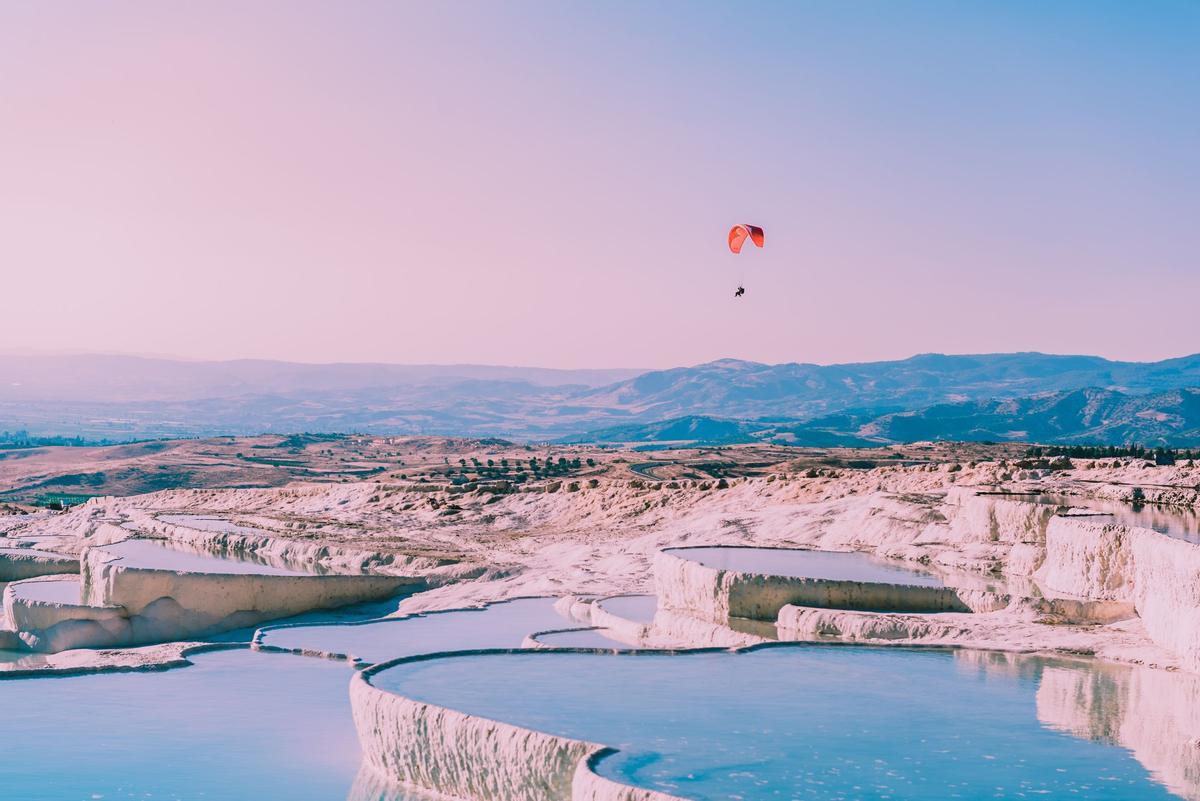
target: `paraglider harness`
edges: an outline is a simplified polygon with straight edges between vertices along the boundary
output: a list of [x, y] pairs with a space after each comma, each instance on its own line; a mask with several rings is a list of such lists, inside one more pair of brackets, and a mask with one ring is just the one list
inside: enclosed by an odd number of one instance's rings
[[735, 298], [744, 295], [745, 291], [744, 287], [739, 285], [734, 295]]

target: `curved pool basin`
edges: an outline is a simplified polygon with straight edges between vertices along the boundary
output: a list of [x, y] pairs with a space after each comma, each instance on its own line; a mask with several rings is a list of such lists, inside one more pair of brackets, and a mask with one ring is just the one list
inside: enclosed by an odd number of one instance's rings
[[584, 627], [579, 628], [555, 630], [536, 633], [529, 638], [535, 645], [550, 648], [574, 648], [608, 650], [632, 650], [634, 647], [606, 635], [607, 630], [600, 627]]
[[261, 536], [271, 536], [273, 533], [259, 528], [239, 524], [227, 518], [213, 515], [185, 514], [160, 514], [155, 518], [164, 523], [190, 528], [203, 531]]
[[602, 609], [620, 618], [634, 622], [647, 624], [653, 623], [658, 604], [657, 597], [653, 595], [618, 595], [600, 599], [594, 602]]
[[[1171, 725], [1188, 717], [1179, 699], [1193, 696], [1194, 680], [1180, 697], [1161, 690], [1149, 696], [1130, 689], [1130, 679], [1106, 680], [1111, 667], [1089, 662], [1009, 656], [994, 664], [978, 652], [826, 646], [773, 646], [742, 653], [711, 652], [676, 655], [608, 655], [549, 651], [448, 657], [388, 666], [368, 678], [373, 687], [411, 699], [490, 720], [575, 740], [608, 744], [619, 750], [594, 766], [599, 775], [629, 785], [699, 800], [801, 798], [817, 799], [1078, 798], [1106, 801], [1199, 797], [1200, 754], [1183, 747], [1198, 732]], [[1128, 738], [1133, 752], [1114, 744], [1114, 736]], [[1155, 681], [1175, 681], [1171, 673], [1155, 671]]]
[[413, 654], [472, 649], [517, 647], [533, 632], [564, 628], [565, 619], [554, 610], [554, 598], [533, 598], [494, 603], [482, 608], [451, 610], [347, 624], [264, 627], [256, 638], [261, 645], [283, 649], [354, 657], [365, 662], [380, 662]]
[[203, 552], [163, 540], [149, 539], [129, 539], [115, 544], [98, 546], [94, 549], [109, 556], [103, 561], [117, 563], [139, 568], [189, 573], [242, 574], [288, 576], [304, 576], [313, 575], [315, 571], [293, 569], [279, 566], [255, 559], [245, 554], [220, 554]]
[[696, 562], [714, 569], [766, 575], [839, 581], [938, 587], [944, 586], [942, 580], [930, 573], [910, 568], [901, 562], [891, 562], [863, 553], [797, 549], [729, 546], [665, 548], [665, 553]]
[[68, 578], [56, 579], [49, 578], [26, 580], [12, 587], [16, 596], [24, 600], [52, 604], [68, 604], [77, 605], [81, 603], [81, 594], [80, 581], [77, 576]]

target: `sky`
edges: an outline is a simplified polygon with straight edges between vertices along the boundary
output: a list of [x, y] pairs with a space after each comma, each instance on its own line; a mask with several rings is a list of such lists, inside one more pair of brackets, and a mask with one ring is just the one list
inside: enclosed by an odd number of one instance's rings
[[[0, 348], [164, 354], [189, 358], [516, 364], [555, 367], [668, 367], [725, 357], [825, 363], [898, 358], [922, 352], [1046, 351], [1148, 360], [1200, 351], [1200, 97], [1200, 2], [802, 2], [354, 2], [68, 3], [7, 1], [0, 10]], [[767, 247], [731, 255], [724, 236], [739, 221], [764, 226]]]

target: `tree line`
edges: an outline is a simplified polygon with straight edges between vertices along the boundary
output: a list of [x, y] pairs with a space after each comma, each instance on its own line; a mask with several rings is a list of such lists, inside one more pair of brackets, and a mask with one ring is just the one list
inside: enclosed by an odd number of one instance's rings
[[1152, 460], [1159, 465], [1173, 465], [1179, 460], [1193, 460], [1200, 459], [1200, 452], [1187, 449], [1171, 449], [1162, 447], [1150, 448], [1140, 445], [1133, 444], [1124, 446], [1106, 445], [1068, 445], [1032, 446], [1025, 451], [1028, 457], [1057, 457], [1102, 459], [1107, 458], [1134, 458]]

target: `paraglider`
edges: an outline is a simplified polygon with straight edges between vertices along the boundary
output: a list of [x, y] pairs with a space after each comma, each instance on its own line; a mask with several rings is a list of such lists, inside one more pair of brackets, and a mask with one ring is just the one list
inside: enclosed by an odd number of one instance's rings
[[739, 254], [745, 241], [748, 237], [759, 248], [764, 247], [764, 232], [761, 227], [745, 224], [733, 225], [728, 235], [728, 244], [732, 253]]
[[[743, 245], [748, 238], [756, 246], [760, 248], [764, 247], [764, 232], [761, 227], [745, 224], [733, 225], [728, 235], [728, 244], [730, 251], [734, 254], [740, 254]], [[734, 294], [735, 299], [745, 294], [744, 286], [740, 284]]]

